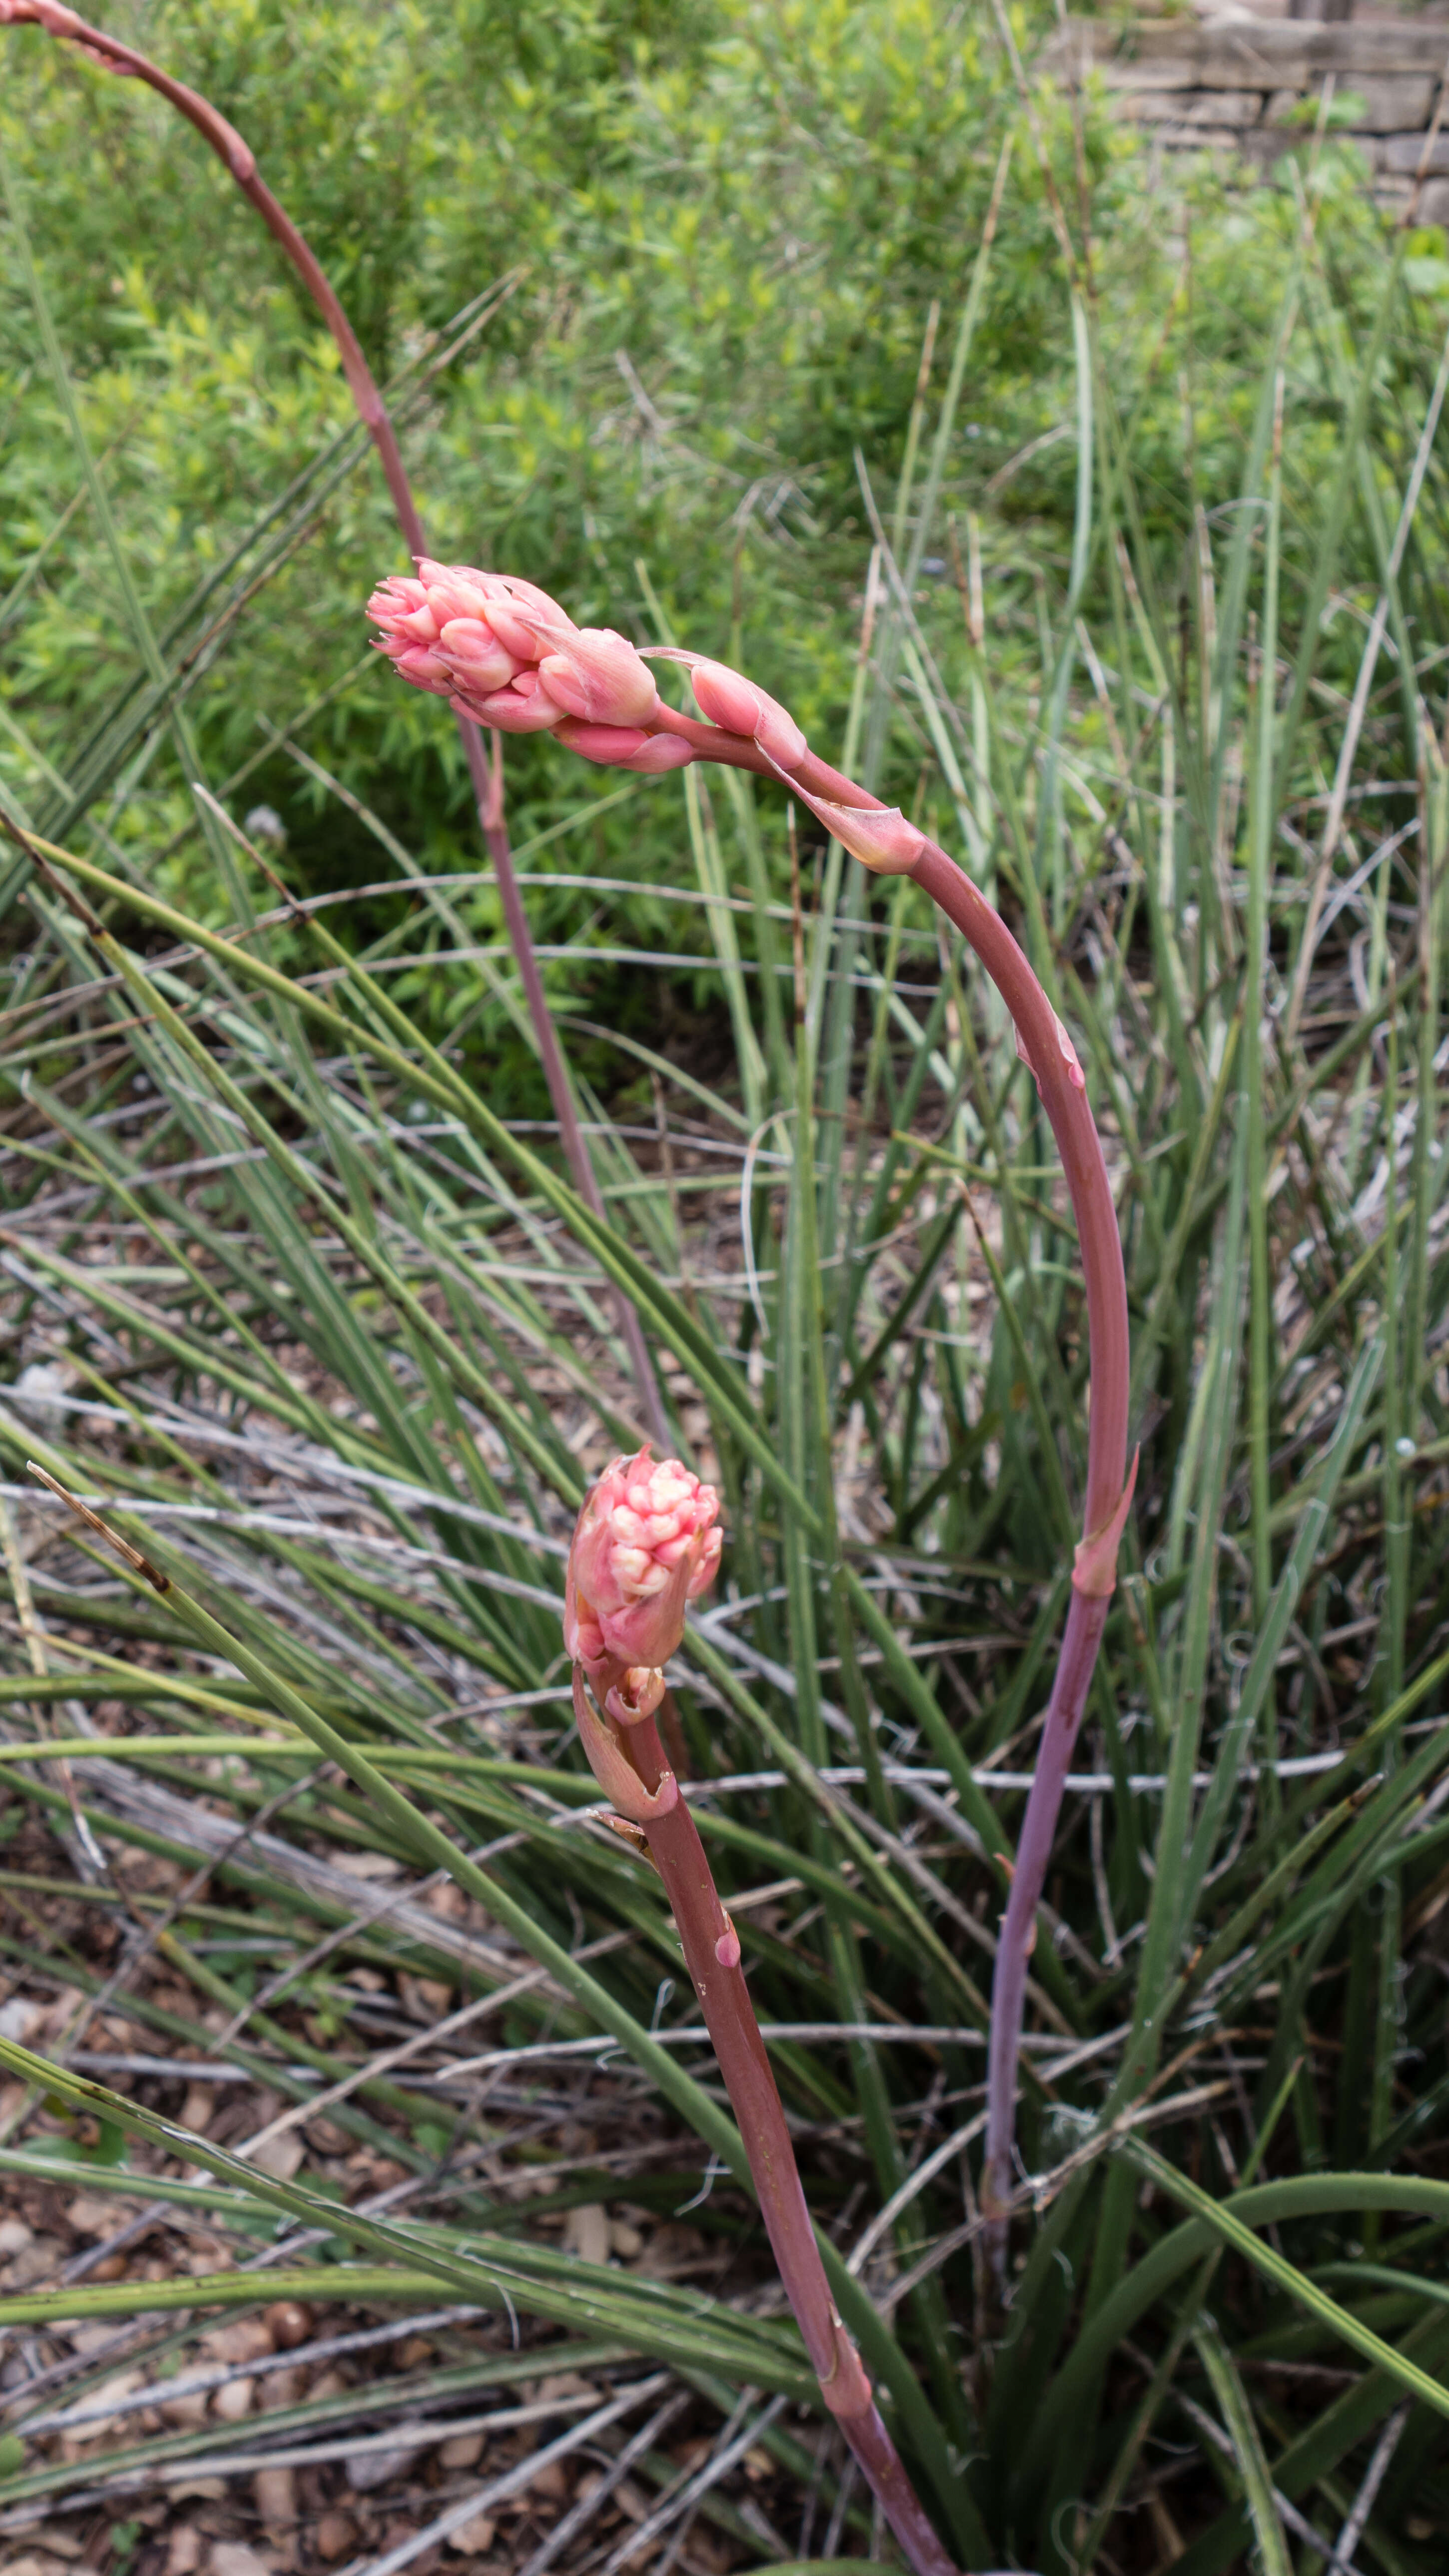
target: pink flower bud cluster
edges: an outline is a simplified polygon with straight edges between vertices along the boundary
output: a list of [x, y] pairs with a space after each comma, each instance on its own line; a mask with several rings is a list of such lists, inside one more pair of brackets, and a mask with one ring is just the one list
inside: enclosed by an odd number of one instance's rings
[[380, 627], [379, 648], [412, 685], [447, 698], [458, 715], [513, 734], [549, 731], [584, 757], [613, 766], [656, 772], [682, 765], [692, 757], [688, 743], [648, 730], [660, 709], [653, 673], [631, 643], [610, 629], [580, 629], [545, 591], [519, 578], [418, 559], [416, 575], [386, 578], [368, 601], [367, 614]]
[[647, 1443], [635, 1456], [614, 1459], [585, 1499], [576, 1527], [567, 1567], [564, 1625], [566, 1650], [596, 1683], [612, 1684], [621, 1667], [632, 1676], [661, 1668], [682, 1642], [687, 1602], [699, 1597], [716, 1576], [721, 1550], [718, 1494], [676, 1460], [653, 1462]]

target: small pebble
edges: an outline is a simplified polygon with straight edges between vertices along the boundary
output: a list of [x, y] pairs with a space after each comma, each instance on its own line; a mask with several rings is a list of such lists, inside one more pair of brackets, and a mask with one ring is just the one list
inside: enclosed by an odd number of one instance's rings
[[301, 2301], [283, 2300], [268, 2307], [264, 2313], [264, 2322], [270, 2331], [273, 2347], [278, 2350], [292, 2350], [309, 2340], [314, 2331], [313, 2311]]
[[256, 2472], [253, 2482], [253, 2492], [258, 2513], [267, 2531], [287, 2531], [297, 2519], [296, 2472], [287, 2466], [276, 2466]]
[[314, 2545], [317, 2555], [330, 2564], [345, 2557], [354, 2547], [358, 2536], [358, 2526], [346, 2512], [334, 2508], [323, 2514], [316, 2527]]

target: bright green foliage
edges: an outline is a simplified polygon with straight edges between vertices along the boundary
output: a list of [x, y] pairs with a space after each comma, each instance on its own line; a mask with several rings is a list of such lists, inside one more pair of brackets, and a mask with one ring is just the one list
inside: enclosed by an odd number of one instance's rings
[[[928, 307], [957, 295], [974, 256], [1008, 101], [995, 46], [928, 7], [550, 8], [501, 22], [493, 10], [293, 12], [229, 5], [148, 12], [140, 37], [231, 115], [335, 277], [380, 373], [403, 371], [491, 284], [515, 281], [503, 308], [421, 401], [404, 439], [432, 544], [444, 556], [509, 562], [567, 594], [579, 615], [630, 624], [642, 615], [635, 561], [648, 561], [670, 617], [719, 651], [737, 644], [809, 723], [828, 723], [848, 693], [862, 520], [853, 451], [889, 476], [904, 433]], [[330, 341], [217, 163], [161, 102], [25, 34], [8, 38], [0, 134], [26, 192], [39, 262], [141, 595], [170, 652], [187, 662], [229, 594], [194, 597], [239, 543], [238, 586], [272, 578], [240, 612], [217, 671], [194, 687], [190, 721], [214, 780], [252, 762], [250, 794], [283, 811], [308, 885], [378, 873], [362, 832], [257, 731], [294, 722], [365, 650], [360, 601], [400, 550], [368, 455], [312, 518], [305, 502], [266, 539], [246, 540], [284, 483], [323, 458], [351, 417]], [[60, 820], [44, 759], [70, 777], [79, 743], [128, 694], [135, 650], [91, 516], [83, 509], [54, 545], [12, 648], [10, 685], [32, 749], [0, 745], [5, 771], [40, 819]], [[305, 745], [434, 864], [470, 849], [458, 750], [445, 719], [378, 672], [301, 728]], [[993, 463], [1030, 432], [1061, 322], [1044, 213], [1027, 169], [1001, 296], [987, 327], [970, 437]], [[0, 597], [47, 536], [77, 481], [51, 387], [33, 373], [28, 299], [14, 278], [0, 303], [0, 397], [11, 396]], [[677, 837], [628, 815], [590, 834], [597, 865], [641, 878], [677, 872]], [[511, 755], [515, 833], [560, 819], [558, 764], [524, 746]], [[164, 835], [187, 829], [184, 785], [166, 748], [148, 766], [142, 792]], [[630, 944], [660, 945], [665, 919], [644, 897], [626, 915]], [[204, 900], [192, 844], [166, 872]], [[542, 933], [578, 926], [546, 897]], [[497, 928], [486, 897], [468, 907], [480, 936]]]
[[[817, 731], [840, 721], [850, 690], [865, 518], [856, 464], [887, 490], [903, 441], [929, 308], [960, 305], [1013, 100], [990, 23], [912, 6], [555, 7], [502, 18], [485, 9], [288, 11], [268, 0], [199, 11], [175, 0], [137, 25], [137, 38], [231, 114], [335, 278], [380, 374], [396, 378], [407, 454], [435, 551], [541, 577], [585, 617], [654, 631], [636, 567], [643, 560], [672, 630], [745, 661]], [[131, 575], [167, 657], [185, 676], [189, 722], [203, 769], [283, 813], [304, 887], [378, 875], [366, 829], [271, 740], [268, 723], [296, 738], [431, 866], [472, 851], [459, 751], [442, 710], [405, 694], [387, 673], [346, 678], [365, 646], [360, 601], [400, 552], [373, 458], [347, 434], [352, 414], [330, 340], [220, 166], [163, 102], [27, 32], [8, 35], [0, 130]], [[1198, 500], [1212, 509], [1232, 478], [1295, 217], [1268, 197], [1225, 211], [1215, 183], [1144, 204], [1135, 161], [1089, 104], [1084, 136], [1106, 397], [1132, 432], [1144, 525], [1181, 565]], [[29, 299], [13, 266], [0, 284], [1, 596], [48, 549], [6, 640], [4, 775], [38, 821], [72, 830], [61, 776], [92, 802], [138, 755], [135, 640], [93, 512], [79, 492], [74, 447], [34, 348]], [[986, 599], [1000, 689], [1029, 694], [1041, 642], [1039, 582], [1066, 569], [1077, 476], [1068, 320], [1041, 174], [1023, 133], [944, 486], [948, 509], [986, 508]], [[1300, 565], [1337, 430], [1336, 324], [1297, 335], [1285, 470], [1285, 565]], [[183, 770], [163, 735], [116, 827], [124, 846], [143, 811], [166, 885], [209, 902]], [[1340, 319], [1356, 330], [1376, 308], [1377, 235], [1350, 174], [1335, 175], [1320, 210]], [[598, 817], [585, 837], [595, 871], [648, 882], [679, 874], [679, 843], [652, 803]], [[560, 823], [590, 788], [527, 744], [509, 753], [515, 836]], [[947, 684], [966, 685], [960, 622], [941, 529], [922, 614]], [[1417, 327], [1385, 353], [1382, 432], [1392, 448], [1417, 363]], [[451, 318], [502, 285], [503, 304], [436, 377]], [[642, 891], [619, 918], [625, 948], [665, 946], [666, 918]], [[1069, 117], [1045, 111], [1058, 185], [1069, 208], [1078, 184]], [[602, 945], [550, 891], [538, 897], [539, 935]], [[480, 893], [464, 909], [476, 937], [497, 936], [496, 907]], [[1098, 546], [1082, 569], [1103, 605], [1112, 574]], [[784, 843], [768, 825], [764, 857], [784, 891]], [[897, 792], [910, 795], [918, 770], [902, 742]], [[1351, 515], [1345, 558], [1365, 560], [1365, 531]], [[1423, 500], [1428, 525], [1441, 509], [1436, 470]], [[299, 475], [293, 504], [261, 522]]]

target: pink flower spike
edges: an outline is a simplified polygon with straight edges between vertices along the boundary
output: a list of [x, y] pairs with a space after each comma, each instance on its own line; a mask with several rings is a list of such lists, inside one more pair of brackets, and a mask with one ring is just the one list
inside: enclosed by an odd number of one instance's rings
[[805, 758], [808, 748], [805, 736], [782, 706], [742, 675], [723, 665], [706, 659], [693, 661], [690, 668], [691, 687], [704, 716], [724, 729], [755, 740], [782, 771], [793, 772]]
[[686, 1603], [705, 1591], [717, 1571], [723, 1537], [717, 1525], [719, 1496], [676, 1460], [653, 1462], [647, 1443], [635, 1456], [616, 1458], [602, 1474], [580, 1511], [568, 1562], [564, 1615], [565, 1644], [571, 1658], [597, 1675], [605, 1665], [662, 1668], [683, 1637]]
[[908, 874], [928, 845], [924, 835], [904, 817], [899, 808], [862, 808], [847, 806], [811, 795], [791, 779], [792, 790], [841, 844], [875, 874]]
[[612, 630], [583, 629], [561, 651], [548, 652], [539, 663], [541, 681], [566, 712], [585, 722], [616, 726], [641, 725], [653, 716], [659, 700], [653, 675], [632, 644]]

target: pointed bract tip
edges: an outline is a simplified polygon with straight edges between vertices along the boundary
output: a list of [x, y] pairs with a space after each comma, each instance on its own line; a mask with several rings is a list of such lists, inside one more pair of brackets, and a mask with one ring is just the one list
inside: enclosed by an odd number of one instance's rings
[[1115, 1588], [1118, 1551], [1134, 1493], [1140, 1452], [1135, 1448], [1121, 1495], [1109, 1518], [1096, 1530], [1088, 1533], [1075, 1549], [1072, 1582], [1074, 1589], [1089, 1599], [1108, 1599]]
[[791, 782], [795, 793], [840, 844], [872, 872], [887, 875], [910, 873], [927, 846], [925, 835], [896, 808], [855, 808], [808, 794], [795, 782]]
[[632, 1763], [617, 1728], [595, 1710], [582, 1662], [575, 1661], [572, 1673], [572, 1696], [580, 1741], [597, 1783], [626, 1821], [642, 1828], [670, 1813], [679, 1801], [677, 1777], [665, 1767], [653, 1792], [647, 1789]]

